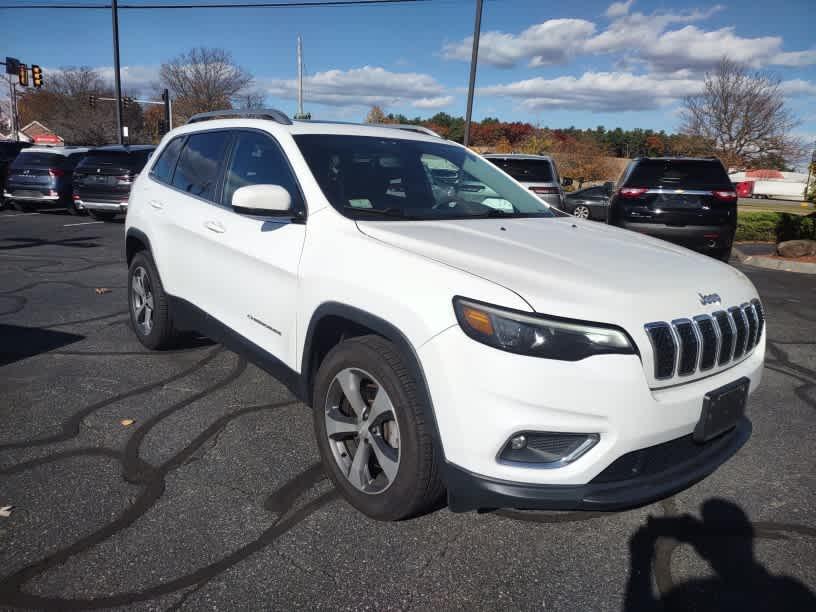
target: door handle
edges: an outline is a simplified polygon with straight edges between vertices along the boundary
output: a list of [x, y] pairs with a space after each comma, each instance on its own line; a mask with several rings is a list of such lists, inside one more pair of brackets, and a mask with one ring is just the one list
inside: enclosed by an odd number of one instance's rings
[[225, 233], [225, 228], [221, 223], [214, 221], [208, 221], [204, 223], [205, 228], [213, 232], [218, 233]]
[[160, 210], [164, 208], [164, 204], [162, 202], [154, 200], [151, 200], [149, 205], [155, 209]]

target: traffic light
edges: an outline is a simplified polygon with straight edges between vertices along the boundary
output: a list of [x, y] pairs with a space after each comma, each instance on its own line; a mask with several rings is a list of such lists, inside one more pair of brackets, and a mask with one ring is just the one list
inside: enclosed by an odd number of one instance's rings
[[122, 100], [122, 105], [124, 110], [128, 109], [132, 101], [132, 99], [128, 97], [123, 97]]
[[97, 100], [97, 96], [95, 95], [89, 95], [88, 98], [89, 106], [91, 109], [95, 109]]
[[20, 64], [18, 70], [18, 77], [20, 85], [26, 87], [29, 85], [28, 68], [27, 64]]
[[43, 86], [43, 73], [41, 67], [38, 65], [32, 65], [31, 68], [33, 86], [38, 88]]

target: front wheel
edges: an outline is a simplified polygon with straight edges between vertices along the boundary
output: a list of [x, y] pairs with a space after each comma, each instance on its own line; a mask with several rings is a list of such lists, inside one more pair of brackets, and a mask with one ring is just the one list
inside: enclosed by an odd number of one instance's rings
[[590, 219], [590, 211], [588, 207], [584, 205], [577, 205], [573, 211], [573, 215], [578, 218], [585, 219]]
[[439, 472], [440, 460], [434, 442], [432, 424], [426, 422], [417, 382], [409, 372], [402, 357], [394, 345], [381, 337], [372, 335], [350, 339], [334, 347], [325, 358], [316, 376], [314, 391], [314, 425], [318, 445], [325, 468], [337, 488], [351, 505], [370, 517], [381, 520], [399, 520], [427, 511], [439, 500], [444, 490]]

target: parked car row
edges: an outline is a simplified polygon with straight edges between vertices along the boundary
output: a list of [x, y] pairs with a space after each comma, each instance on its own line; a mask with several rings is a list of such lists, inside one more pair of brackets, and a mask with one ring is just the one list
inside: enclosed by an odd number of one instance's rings
[[64, 207], [73, 215], [88, 211], [95, 219], [110, 220], [117, 214], [126, 211], [130, 189], [135, 178], [143, 168], [155, 147], [151, 145], [114, 145], [94, 148], [73, 146], [59, 147], [39, 147], [17, 148], [7, 147], [10, 153], [15, 152], [5, 163], [3, 194], [4, 203], [10, 203], [19, 210], [24, 211], [43, 205], [52, 205]]

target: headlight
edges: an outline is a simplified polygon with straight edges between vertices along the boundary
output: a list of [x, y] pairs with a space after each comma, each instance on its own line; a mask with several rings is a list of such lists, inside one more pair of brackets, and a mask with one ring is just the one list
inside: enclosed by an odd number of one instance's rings
[[635, 349], [626, 332], [619, 328], [586, 322], [527, 314], [455, 296], [453, 303], [459, 325], [466, 334], [475, 340], [508, 352], [567, 361], [577, 361], [593, 355], [606, 354], [636, 354]]

